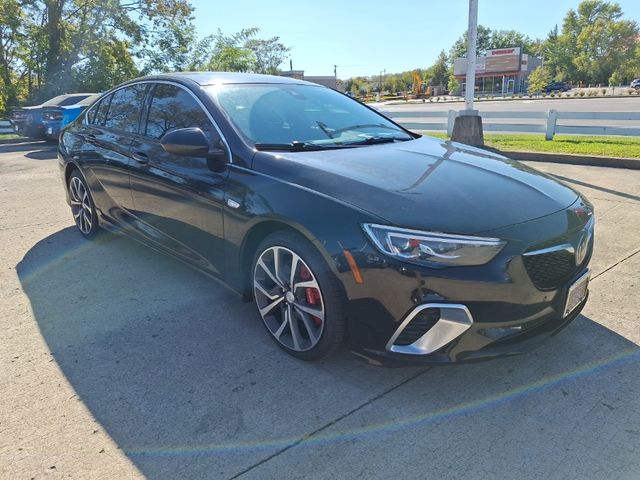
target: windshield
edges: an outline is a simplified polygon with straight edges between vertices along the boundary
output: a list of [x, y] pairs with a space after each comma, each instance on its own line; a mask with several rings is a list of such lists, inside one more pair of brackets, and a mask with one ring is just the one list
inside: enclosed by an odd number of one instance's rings
[[327, 88], [308, 85], [274, 84], [228, 84], [209, 87], [209, 92], [216, 97], [219, 105], [242, 134], [258, 148], [268, 147], [272, 149], [301, 147], [332, 148], [387, 142], [411, 140], [415, 138], [396, 125], [356, 101]]

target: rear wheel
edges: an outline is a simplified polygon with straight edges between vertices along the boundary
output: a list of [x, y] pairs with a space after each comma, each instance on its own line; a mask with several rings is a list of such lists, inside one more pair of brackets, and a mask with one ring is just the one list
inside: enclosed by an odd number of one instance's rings
[[71, 175], [69, 181], [69, 191], [72, 214], [76, 225], [81, 234], [87, 238], [94, 238], [99, 229], [95, 207], [91, 194], [85, 180], [76, 169]]
[[252, 268], [252, 285], [255, 304], [266, 328], [273, 340], [288, 353], [298, 358], [309, 360], [316, 360], [330, 355], [344, 340], [346, 328], [344, 296], [337, 280], [318, 251], [308, 241], [298, 234], [286, 232], [276, 232], [265, 239], [258, 248], [254, 257]]

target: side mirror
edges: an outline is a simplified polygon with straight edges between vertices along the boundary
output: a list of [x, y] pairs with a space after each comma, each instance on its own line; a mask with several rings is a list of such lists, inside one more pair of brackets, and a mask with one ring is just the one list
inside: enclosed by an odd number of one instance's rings
[[191, 127], [172, 130], [168, 132], [161, 138], [160, 143], [163, 149], [168, 153], [180, 156], [203, 157], [207, 156], [209, 149], [209, 143], [204, 133], [198, 128]]
[[164, 150], [172, 155], [195, 157], [203, 157], [207, 159], [207, 163], [210, 169], [217, 172], [224, 170], [228, 160], [226, 151], [223, 142], [217, 135], [212, 141], [211, 146], [205, 134], [200, 129], [195, 127], [176, 129], [168, 132], [161, 138], [160, 143]]

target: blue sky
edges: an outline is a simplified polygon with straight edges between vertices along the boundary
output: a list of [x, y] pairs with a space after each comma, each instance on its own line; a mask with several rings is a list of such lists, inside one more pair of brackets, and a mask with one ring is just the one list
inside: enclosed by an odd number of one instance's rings
[[[333, 64], [338, 66], [338, 78], [346, 78], [357, 75], [376, 75], [383, 70], [393, 73], [431, 65], [440, 51], [448, 49], [467, 27], [468, 0], [413, 0], [395, 3], [376, 0], [323, 0], [319, 1], [299, 0], [242, 0], [215, 2], [211, 0], [190, 0], [195, 9], [195, 22], [200, 37], [214, 32], [219, 28], [227, 35], [249, 27], [259, 27], [261, 38], [279, 36], [283, 44], [290, 47], [294, 69], [303, 69], [307, 75], [333, 75]], [[579, 0], [540, 0], [520, 2], [505, 0], [479, 0], [479, 23], [494, 29], [516, 29], [534, 38], [544, 37], [555, 24], [561, 25], [565, 13], [579, 4]], [[640, 21], [640, 0], [619, 0], [625, 18]], [[288, 69], [288, 62], [281, 66]]]

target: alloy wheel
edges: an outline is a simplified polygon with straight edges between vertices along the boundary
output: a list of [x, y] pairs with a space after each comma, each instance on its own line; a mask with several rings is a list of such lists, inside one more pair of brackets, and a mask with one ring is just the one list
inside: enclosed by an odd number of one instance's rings
[[323, 333], [325, 321], [325, 310], [322, 293], [316, 277], [310, 268], [300, 256], [288, 248], [280, 246], [273, 246], [263, 251], [256, 262], [253, 275], [253, 284], [255, 300], [260, 314], [266, 326], [275, 339], [288, 349], [298, 352], [310, 350], [318, 344]]
[[72, 213], [76, 224], [79, 230], [86, 235], [90, 234], [93, 223], [93, 215], [88, 190], [80, 178], [74, 175], [71, 179], [69, 187]]

